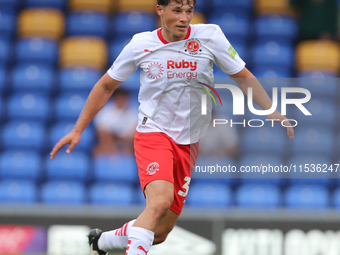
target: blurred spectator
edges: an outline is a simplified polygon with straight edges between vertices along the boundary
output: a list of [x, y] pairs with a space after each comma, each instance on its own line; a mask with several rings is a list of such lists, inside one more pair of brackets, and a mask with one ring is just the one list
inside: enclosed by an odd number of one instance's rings
[[228, 120], [228, 124], [220, 124], [213, 127], [213, 120], [209, 125], [207, 133], [204, 138], [200, 140], [199, 149], [200, 155], [215, 156], [230, 156], [235, 157], [237, 153], [238, 149], [239, 138], [238, 131], [236, 126], [231, 127], [230, 120], [228, 116], [223, 115], [223, 116], [212, 114], [212, 120], [217, 119]]
[[295, 6], [299, 10], [300, 20], [300, 40], [317, 39], [336, 39], [337, 34], [338, 30], [338, 9], [337, 0], [290, 0], [291, 5]]
[[121, 152], [128, 153], [133, 153], [133, 142], [137, 121], [138, 111], [131, 105], [130, 98], [128, 91], [124, 89], [118, 88], [113, 94], [112, 99], [97, 115], [94, 120], [94, 124], [96, 129], [98, 141], [94, 151], [94, 156], [107, 155]]

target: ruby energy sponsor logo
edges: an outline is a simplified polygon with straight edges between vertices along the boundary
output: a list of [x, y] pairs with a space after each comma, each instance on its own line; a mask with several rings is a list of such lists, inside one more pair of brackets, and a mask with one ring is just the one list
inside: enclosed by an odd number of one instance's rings
[[181, 78], [179, 79], [185, 78], [189, 80], [193, 79], [197, 79], [198, 74], [197, 73], [197, 65], [198, 65], [197, 61], [188, 61], [184, 60], [176, 62], [177, 61], [172, 60], [168, 60], [167, 63], [167, 77], [168, 79], [172, 79]]

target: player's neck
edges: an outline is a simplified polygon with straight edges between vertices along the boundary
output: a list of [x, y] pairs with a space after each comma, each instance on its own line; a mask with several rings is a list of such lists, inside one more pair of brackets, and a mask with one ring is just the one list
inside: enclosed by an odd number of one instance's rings
[[183, 40], [187, 37], [188, 29], [186, 34], [182, 36], [176, 36], [172, 33], [166, 28], [164, 28], [164, 25], [161, 29], [161, 33], [163, 37], [167, 42], [172, 43], [170, 42], [175, 42]]

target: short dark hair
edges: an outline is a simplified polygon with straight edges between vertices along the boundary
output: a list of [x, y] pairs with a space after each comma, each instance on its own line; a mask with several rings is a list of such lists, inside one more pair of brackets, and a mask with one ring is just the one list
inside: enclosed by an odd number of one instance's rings
[[[157, 0], [157, 4], [159, 5], [166, 6], [171, 2], [174, 1], [178, 3], [183, 5], [184, 4], [183, 1], [185, 0]], [[189, 4], [192, 3], [194, 7], [196, 4], [196, 0], [187, 0]]]

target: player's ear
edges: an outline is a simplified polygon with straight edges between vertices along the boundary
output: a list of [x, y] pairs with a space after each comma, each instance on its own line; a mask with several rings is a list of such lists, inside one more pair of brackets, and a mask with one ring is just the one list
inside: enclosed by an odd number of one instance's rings
[[156, 11], [159, 16], [161, 17], [163, 14], [164, 7], [161, 5], [157, 5], [156, 7]]

